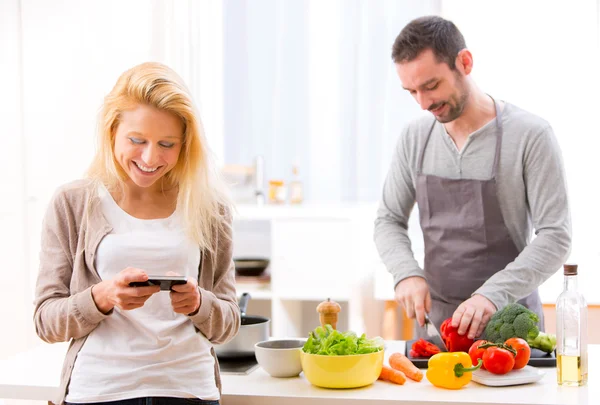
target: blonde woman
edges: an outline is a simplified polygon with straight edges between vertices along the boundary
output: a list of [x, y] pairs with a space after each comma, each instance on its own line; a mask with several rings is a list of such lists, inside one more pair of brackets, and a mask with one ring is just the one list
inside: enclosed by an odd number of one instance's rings
[[[180, 78], [165, 65], [146, 62], [125, 72], [105, 99], [100, 118], [99, 146], [87, 177], [61, 187], [53, 197], [43, 223], [40, 268], [37, 282], [34, 319], [37, 333], [46, 342], [72, 341], [63, 366], [60, 397], [54, 403], [169, 404], [219, 404], [221, 389], [218, 364], [211, 345], [230, 341], [239, 331], [240, 316], [236, 298], [232, 253], [230, 204], [213, 166], [199, 119], [188, 91]], [[188, 281], [163, 292], [157, 285], [137, 286], [152, 276], [183, 274]]]

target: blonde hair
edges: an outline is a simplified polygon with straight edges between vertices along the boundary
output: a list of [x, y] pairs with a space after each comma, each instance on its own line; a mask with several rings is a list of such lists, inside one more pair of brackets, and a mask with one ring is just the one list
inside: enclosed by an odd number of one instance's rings
[[186, 233], [204, 249], [214, 253], [215, 248], [213, 240], [215, 232], [223, 233], [230, 224], [222, 217], [230, 213], [232, 206], [225, 185], [221, 179], [207, 144], [202, 126], [191, 96], [182, 79], [170, 68], [160, 63], [148, 62], [136, 66], [124, 72], [119, 78], [110, 93], [106, 96], [100, 113], [98, 133], [98, 149], [87, 174], [90, 179], [102, 183], [111, 191], [124, 188], [127, 175], [115, 159], [114, 152], [114, 139], [122, 112], [143, 104], [174, 114], [181, 119], [184, 129], [182, 147], [176, 165], [162, 177], [163, 187], [169, 188], [178, 186], [177, 209], [181, 214]]

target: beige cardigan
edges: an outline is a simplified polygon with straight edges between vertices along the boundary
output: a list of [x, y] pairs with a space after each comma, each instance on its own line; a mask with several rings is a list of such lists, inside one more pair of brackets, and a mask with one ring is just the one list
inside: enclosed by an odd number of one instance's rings
[[[35, 304], [34, 319], [36, 331], [40, 338], [49, 343], [71, 341], [63, 366], [60, 385], [60, 396], [52, 401], [57, 404], [63, 404], [76, 356], [89, 334], [99, 323], [110, 315], [100, 312], [92, 298], [91, 287], [101, 281], [94, 265], [94, 255], [100, 242], [112, 229], [98, 208], [94, 183], [87, 180], [79, 180], [60, 187], [51, 200], [43, 222], [41, 242], [40, 265], [35, 294]], [[194, 315], [189, 317], [199, 332], [214, 344], [221, 344], [230, 340], [238, 333], [240, 325], [240, 313], [236, 298], [231, 236], [231, 216], [228, 212], [223, 218], [229, 225], [227, 234], [214, 234], [217, 255], [202, 251], [198, 280], [201, 302], [200, 310]], [[220, 369], [214, 352], [211, 348], [215, 361], [215, 377], [217, 386], [221, 392]]]

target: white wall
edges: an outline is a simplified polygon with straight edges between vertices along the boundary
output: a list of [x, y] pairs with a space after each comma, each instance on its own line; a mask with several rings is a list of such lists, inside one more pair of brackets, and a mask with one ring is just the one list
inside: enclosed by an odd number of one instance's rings
[[0, 190], [0, 256], [2, 260], [0, 267], [3, 288], [0, 294], [0, 312], [3, 325], [0, 335], [0, 359], [12, 351], [24, 349], [28, 342], [20, 332], [31, 329], [31, 313], [28, 309], [31, 305], [30, 297], [26, 229], [26, 198], [23, 177], [18, 175], [24, 171], [24, 140], [22, 136], [22, 99], [20, 90], [22, 82], [21, 67], [21, 55], [20, 20], [12, 17], [19, 14], [19, 0], [9, 0], [0, 3], [0, 77], [5, 78], [0, 103], [0, 142], [2, 146], [2, 166], [4, 170]]
[[305, 187], [306, 200], [317, 203], [354, 201], [371, 202], [379, 197], [393, 147], [403, 125], [420, 112], [408, 93], [402, 91], [391, 60], [391, 45], [404, 24], [417, 16], [439, 12], [439, 1], [385, 0], [285, 0], [224, 0], [225, 30], [225, 160], [232, 164], [251, 164], [255, 156], [264, 155], [267, 178], [288, 181], [292, 179], [292, 165], [298, 164]]

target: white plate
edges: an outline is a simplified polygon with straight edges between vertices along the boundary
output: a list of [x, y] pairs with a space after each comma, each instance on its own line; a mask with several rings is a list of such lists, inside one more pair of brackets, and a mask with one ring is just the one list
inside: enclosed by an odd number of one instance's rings
[[502, 375], [493, 374], [486, 370], [477, 370], [472, 373], [472, 380], [482, 385], [495, 386], [503, 386], [527, 384], [536, 382], [543, 378], [546, 373], [537, 368], [528, 365], [523, 368], [518, 370], [511, 370], [509, 373]]

